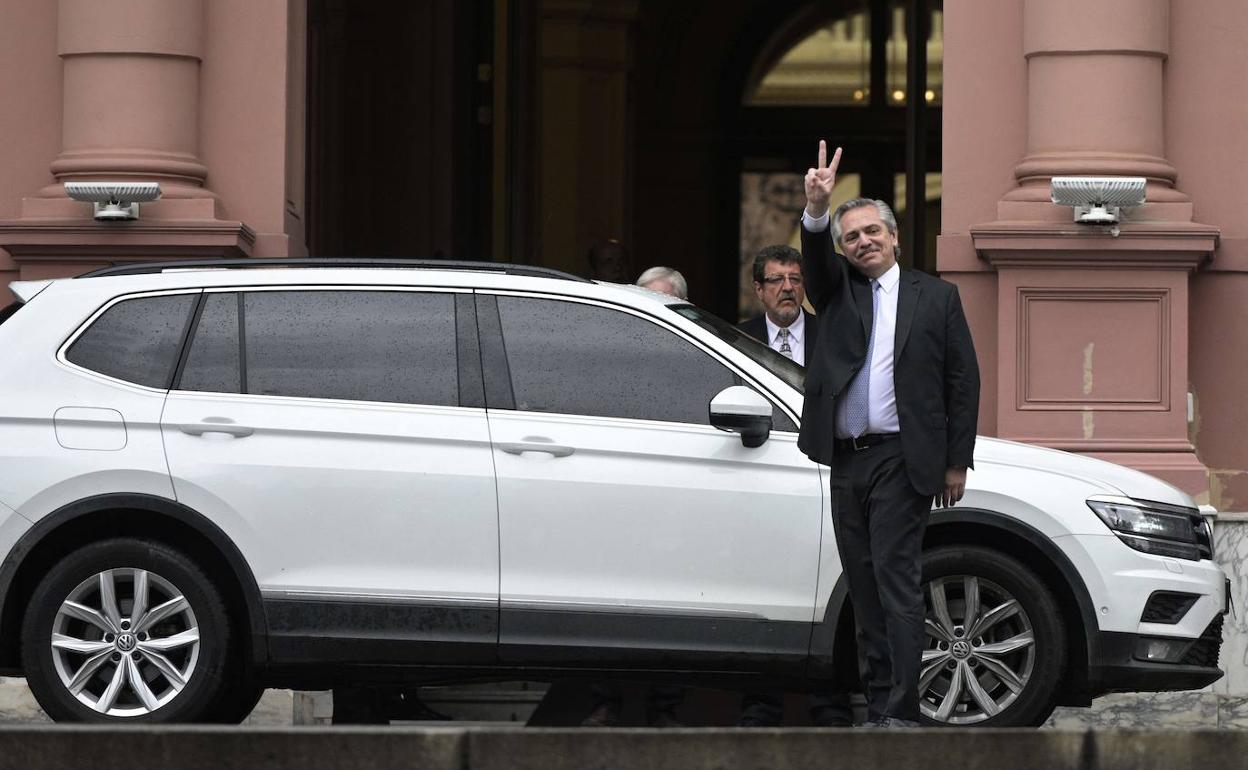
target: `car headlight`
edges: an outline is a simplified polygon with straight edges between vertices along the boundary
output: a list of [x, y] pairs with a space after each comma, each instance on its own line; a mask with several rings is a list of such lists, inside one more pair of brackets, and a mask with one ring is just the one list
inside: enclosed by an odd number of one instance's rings
[[1192, 560], [1202, 559], [1203, 544], [1207, 545], [1209, 537], [1201, 538], [1204, 526], [1198, 511], [1126, 499], [1092, 498], [1087, 500], [1087, 505], [1125, 544], [1141, 552]]

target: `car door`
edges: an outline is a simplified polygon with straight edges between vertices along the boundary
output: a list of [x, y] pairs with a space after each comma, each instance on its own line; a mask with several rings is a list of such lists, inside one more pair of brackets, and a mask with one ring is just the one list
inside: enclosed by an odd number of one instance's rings
[[162, 428], [177, 499], [223, 526], [244, 553], [262, 590], [274, 661], [478, 662], [494, 660], [497, 631], [498, 552], [495, 483], [483, 401], [471, 294], [429, 290], [311, 288], [207, 292], [185, 360], [166, 405]]
[[796, 425], [776, 408], [777, 429], [762, 447], [747, 450], [739, 437], [708, 425], [709, 401], [716, 392], [743, 381], [727, 364], [673, 328], [635, 311], [587, 301], [500, 294], [478, 295], [491, 431], [498, 482], [500, 529], [500, 656], [505, 663], [659, 667], [801, 667], [808, 649], [818, 573], [823, 495], [817, 468], [796, 450]]

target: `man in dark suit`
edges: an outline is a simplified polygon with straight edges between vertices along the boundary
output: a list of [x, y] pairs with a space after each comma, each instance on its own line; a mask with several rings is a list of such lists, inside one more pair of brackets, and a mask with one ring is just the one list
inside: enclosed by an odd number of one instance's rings
[[886, 203], [865, 199], [850, 200], [829, 214], [829, 203], [842, 150], [828, 162], [826, 144], [820, 140], [817, 166], [805, 176], [806, 208], [802, 218], [802, 255], [806, 289], [817, 314], [820, 341], [808, 363], [799, 448], [813, 460], [832, 467], [833, 523], [857, 624], [860, 667], [868, 692], [869, 723], [875, 726], [915, 726], [920, 714], [918, 686], [925, 632], [920, 560], [923, 535], [930, 506], [951, 506], [961, 499], [973, 457], [978, 409], [979, 373], [970, 333], [955, 285], [917, 271], [899, 269], [896, 219]]
[[805, 296], [800, 252], [786, 245], [773, 245], [763, 248], [755, 257], [752, 270], [755, 294], [764, 306], [764, 314], [740, 323], [738, 328], [792, 359], [800, 365], [805, 365], [814, 351], [817, 329], [813, 315], [805, 311], [802, 306]]

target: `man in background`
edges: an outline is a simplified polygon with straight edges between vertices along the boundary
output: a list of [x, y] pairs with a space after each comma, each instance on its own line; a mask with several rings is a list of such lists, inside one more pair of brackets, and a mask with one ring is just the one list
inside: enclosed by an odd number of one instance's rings
[[681, 299], [688, 300], [688, 289], [686, 280], [680, 272], [672, 268], [661, 266], [656, 266], [645, 270], [637, 280], [636, 285]]
[[766, 344], [804, 367], [814, 349], [817, 335], [817, 326], [813, 315], [803, 310], [805, 291], [800, 252], [786, 245], [771, 245], [762, 249], [755, 258], [753, 266], [754, 291], [765, 309], [764, 314], [741, 323], [738, 328]]
[[586, 257], [588, 269], [588, 275], [589, 279], [617, 283], [627, 283], [630, 271], [628, 255], [622, 243], [618, 239], [611, 238], [594, 242], [587, 252]]

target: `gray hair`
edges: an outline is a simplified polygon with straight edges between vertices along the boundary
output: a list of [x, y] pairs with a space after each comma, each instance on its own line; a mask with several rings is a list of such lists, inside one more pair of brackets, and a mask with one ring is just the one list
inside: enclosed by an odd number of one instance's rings
[[[874, 207], [890, 232], [896, 237], [899, 228], [895, 214], [891, 208], [881, 199], [857, 198], [845, 202], [836, 208], [831, 217], [831, 226], [833, 242], [837, 245], [841, 245], [842, 232], [841, 227], [841, 218], [847, 211], [861, 207], [870, 206]], [[900, 257], [901, 251], [900, 244], [894, 248], [894, 257]]]
[[660, 280], [665, 280], [670, 283], [678, 298], [683, 299], [688, 299], [688, 286], [686, 280], [680, 272], [672, 268], [661, 266], [655, 266], [644, 271], [636, 281], [636, 285], [647, 288], [650, 283]]

